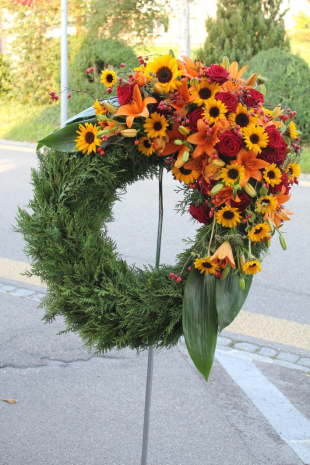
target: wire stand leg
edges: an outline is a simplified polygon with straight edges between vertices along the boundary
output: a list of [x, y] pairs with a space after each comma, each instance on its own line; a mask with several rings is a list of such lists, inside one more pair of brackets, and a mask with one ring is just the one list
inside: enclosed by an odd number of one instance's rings
[[[152, 386], [153, 374], [154, 352], [154, 347], [149, 346], [148, 357], [147, 377], [146, 386], [145, 409], [144, 418], [143, 437], [142, 448], [142, 452], [141, 465], [147, 465], [147, 459], [148, 441], [149, 435], [150, 413], [151, 400]], [[159, 268], [161, 245], [162, 230], [163, 214], [163, 204], [162, 187], [163, 167], [160, 166], [158, 180], [159, 178], [159, 212], [158, 229], [157, 240], [156, 259], [156, 263], [155, 267], [157, 271]]]

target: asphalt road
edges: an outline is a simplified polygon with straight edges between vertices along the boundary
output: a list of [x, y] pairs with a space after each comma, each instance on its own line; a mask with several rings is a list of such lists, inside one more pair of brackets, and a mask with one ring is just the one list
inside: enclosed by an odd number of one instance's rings
[[[43, 310], [37, 308], [38, 302], [0, 291], [0, 398], [17, 398], [17, 404], [0, 403], [0, 465], [42, 465], [71, 464], [135, 465], [140, 464], [147, 353], [138, 355], [129, 350], [108, 353], [102, 358], [86, 351], [76, 334], [55, 335], [65, 327], [61, 319], [48, 326], [42, 324]], [[149, 455], [149, 465], [255, 465], [259, 464], [292, 465], [310, 463], [310, 440], [309, 378], [308, 371], [274, 363], [272, 359], [250, 358], [219, 347], [208, 385], [199, 375], [189, 359], [185, 346], [181, 343], [173, 350], [156, 352], [152, 404]], [[310, 223], [310, 179], [304, 178], [301, 186], [294, 188], [288, 208], [294, 211], [293, 219], [285, 224], [288, 249], [285, 253], [277, 242], [273, 243], [270, 256], [263, 261], [263, 272], [256, 276], [248, 299], [240, 315], [225, 334], [235, 341], [246, 341], [310, 359], [310, 291], [309, 287], [310, 255], [309, 239]], [[15, 221], [17, 205], [24, 206], [31, 197], [30, 170], [37, 164], [33, 148], [23, 145], [17, 147], [0, 140], [0, 191], [2, 201], [0, 207], [0, 283], [40, 291], [39, 282], [26, 282], [18, 273], [29, 261], [23, 251], [23, 237], [11, 231]], [[117, 243], [119, 250], [128, 262], [140, 265], [155, 262], [158, 201], [156, 180], [139, 182], [129, 187], [126, 197], [114, 207], [115, 221], [109, 225], [110, 234]], [[164, 179], [164, 220], [161, 262], [171, 263], [183, 247], [182, 238], [193, 237], [195, 225], [173, 211], [178, 197], [174, 191], [175, 183], [167, 174]]]

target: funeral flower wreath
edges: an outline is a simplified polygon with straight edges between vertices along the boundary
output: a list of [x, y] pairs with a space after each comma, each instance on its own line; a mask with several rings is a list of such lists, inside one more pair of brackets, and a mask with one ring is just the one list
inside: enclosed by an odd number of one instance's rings
[[[298, 184], [300, 152], [299, 133], [293, 120], [296, 111], [265, 103], [265, 79], [254, 74], [246, 80], [242, 78], [247, 66], [240, 68], [225, 57], [220, 65], [209, 65], [185, 57], [178, 61], [171, 52], [165, 56], [139, 57], [140, 66], [127, 72], [123, 63], [118, 71], [107, 69], [102, 72], [100, 80], [106, 92], [106, 97], [95, 101], [93, 107], [72, 118], [62, 127], [39, 142], [38, 147], [39, 166], [33, 173], [34, 198], [29, 203], [30, 210], [19, 209], [18, 223], [27, 243], [27, 252], [32, 258], [32, 271], [46, 283], [48, 292], [43, 304], [46, 310], [45, 321], [51, 321], [58, 315], [64, 315], [68, 330], [78, 332], [87, 345], [96, 347], [99, 352], [128, 346], [140, 350], [149, 346], [168, 347], [176, 344], [183, 333], [190, 354], [197, 368], [208, 379], [213, 360], [218, 331], [229, 325], [238, 314], [248, 294], [253, 276], [262, 270], [262, 260], [268, 253], [271, 241], [278, 235], [282, 248], [287, 249], [281, 226], [292, 214], [284, 205], [290, 199], [292, 184]], [[143, 270], [129, 266], [117, 252], [115, 243], [107, 235], [106, 224], [111, 218], [111, 207], [128, 185], [140, 179], [156, 176], [160, 168], [168, 169], [184, 193], [184, 199], [177, 207], [202, 225], [174, 266], [147, 267]], [[56, 92], [51, 92], [51, 98], [57, 100]], [[117, 97], [109, 97], [115, 88]]]

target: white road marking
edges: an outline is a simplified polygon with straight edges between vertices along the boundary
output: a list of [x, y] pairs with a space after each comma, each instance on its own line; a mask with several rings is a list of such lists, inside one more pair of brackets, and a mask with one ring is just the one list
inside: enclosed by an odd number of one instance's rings
[[260, 371], [251, 361], [243, 357], [216, 352], [216, 357], [227, 372], [259, 410], [279, 435], [294, 451], [305, 464], [310, 464], [310, 423], [290, 402]]

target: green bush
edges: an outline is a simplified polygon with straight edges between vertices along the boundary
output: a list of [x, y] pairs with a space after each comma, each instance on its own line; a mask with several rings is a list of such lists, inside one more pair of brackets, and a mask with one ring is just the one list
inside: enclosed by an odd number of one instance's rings
[[[125, 44], [111, 40], [99, 39], [90, 42], [86, 39], [82, 45], [80, 50], [76, 55], [69, 72], [69, 89], [88, 91], [97, 98], [103, 98], [103, 86], [100, 82], [101, 71], [109, 67], [118, 68], [121, 62], [126, 64], [125, 70], [128, 72], [130, 67], [140, 66], [132, 47]], [[72, 96], [69, 102], [70, 113], [76, 113], [92, 105], [93, 101], [92, 97], [88, 94], [71, 92]], [[94, 67], [94, 73], [87, 75], [84, 70], [90, 66]]]
[[308, 96], [310, 77], [310, 69], [305, 60], [298, 56], [278, 48], [274, 48], [267, 51], [263, 51], [259, 53], [250, 60], [247, 72], [247, 77], [256, 72], [262, 76], [269, 78], [266, 84], [267, 93], [266, 91], [265, 100], [267, 104], [275, 105], [280, 103], [282, 107], [286, 106], [298, 112], [294, 120], [298, 129], [302, 132], [302, 142], [310, 141], [310, 109]]

